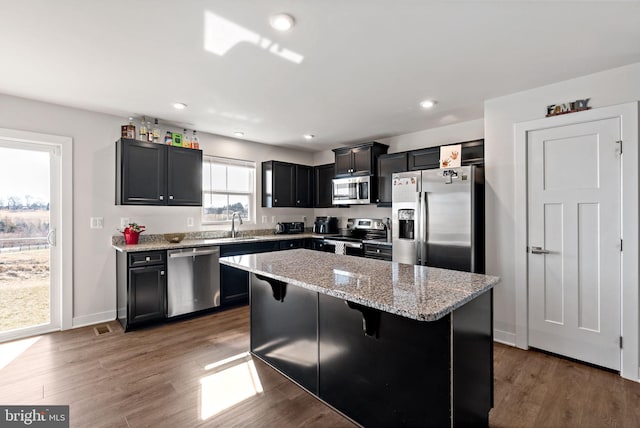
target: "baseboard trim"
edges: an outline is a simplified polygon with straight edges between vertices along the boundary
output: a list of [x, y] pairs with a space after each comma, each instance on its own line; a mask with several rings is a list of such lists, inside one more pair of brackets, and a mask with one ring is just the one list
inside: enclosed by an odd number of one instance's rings
[[495, 329], [494, 330], [494, 341], [502, 344], [515, 347], [516, 345], [516, 335], [513, 333], [503, 331]]
[[109, 311], [76, 317], [73, 318], [72, 323], [72, 328], [76, 328], [95, 324], [112, 321], [116, 319], [116, 310], [111, 310], [113, 311]]

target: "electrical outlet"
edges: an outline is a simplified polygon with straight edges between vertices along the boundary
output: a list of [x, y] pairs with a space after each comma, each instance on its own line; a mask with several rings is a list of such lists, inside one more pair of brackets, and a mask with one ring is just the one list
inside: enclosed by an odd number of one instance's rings
[[263, 224], [268, 223], [268, 216], [264, 215], [262, 217], [262, 222]]
[[90, 228], [93, 229], [102, 229], [104, 226], [104, 218], [102, 217], [91, 217], [90, 220]]
[[271, 219], [271, 223], [276, 223], [277, 221], [276, 216], [272, 216]]
[[306, 216], [302, 216], [302, 222], [306, 222], [307, 221], [307, 217]]
[[123, 229], [128, 226], [128, 225], [130, 222], [130, 218], [124, 217], [122, 218], [120, 218], [120, 228]]
[[194, 218], [192, 217], [187, 217], [187, 227], [193, 227], [194, 225]]

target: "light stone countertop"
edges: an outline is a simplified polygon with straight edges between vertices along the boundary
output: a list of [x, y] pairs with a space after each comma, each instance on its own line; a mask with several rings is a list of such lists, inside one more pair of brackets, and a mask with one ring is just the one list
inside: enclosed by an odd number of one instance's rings
[[311, 238], [318, 238], [322, 240], [323, 236], [310, 233], [302, 233], [300, 234], [275, 234], [252, 236], [242, 236], [235, 238], [224, 237], [218, 238], [196, 239], [185, 239], [179, 243], [171, 243], [163, 239], [161, 235], [153, 235], [161, 238], [146, 241], [142, 241], [134, 245], [127, 245], [121, 242], [116, 243], [112, 243], [112, 247], [118, 251], [123, 252], [135, 252], [159, 250], [169, 250], [205, 246], [214, 246], [258, 242], [288, 240]]
[[421, 321], [434, 321], [443, 317], [491, 288], [500, 281], [500, 277], [421, 266], [417, 266], [352, 256], [348, 256], [302, 249], [226, 257], [220, 258], [220, 263], [332, 296], [405, 317]]

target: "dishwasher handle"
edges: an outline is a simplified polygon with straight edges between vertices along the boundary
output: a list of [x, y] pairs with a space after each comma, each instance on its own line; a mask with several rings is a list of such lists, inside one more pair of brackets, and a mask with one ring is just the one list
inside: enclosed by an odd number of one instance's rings
[[197, 251], [195, 249], [192, 251], [181, 251], [169, 252], [168, 254], [170, 258], [174, 258], [189, 257], [206, 255], [217, 254], [220, 252], [219, 248]]

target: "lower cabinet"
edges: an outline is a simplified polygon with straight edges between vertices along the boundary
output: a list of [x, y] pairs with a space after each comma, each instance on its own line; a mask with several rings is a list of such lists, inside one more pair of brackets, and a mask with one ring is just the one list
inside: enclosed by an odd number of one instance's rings
[[225, 265], [220, 265], [221, 285], [221, 306], [226, 306], [240, 304], [245, 304], [248, 302], [249, 294], [249, 276], [248, 272], [233, 268]]
[[118, 318], [125, 331], [137, 326], [164, 320], [166, 315], [166, 251], [153, 251], [151, 252], [117, 253], [117, 286]]
[[251, 323], [250, 350], [313, 393], [318, 395], [318, 374], [317, 321], [318, 294], [309, 290], [272, 279], [253, 274], [251, 274]]

